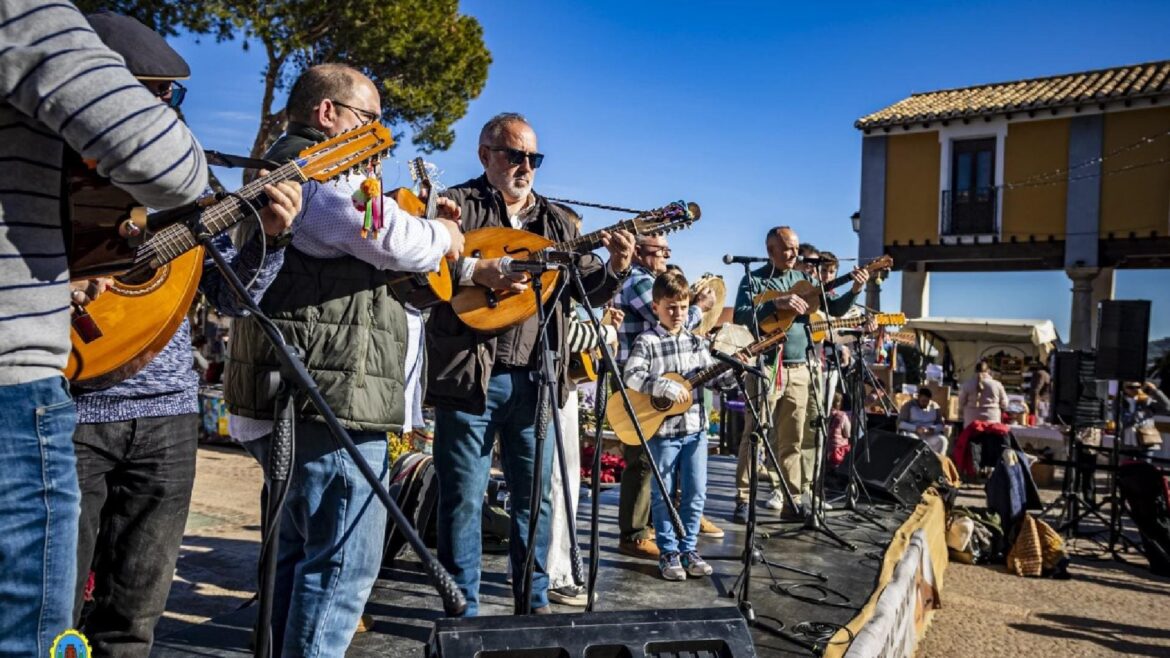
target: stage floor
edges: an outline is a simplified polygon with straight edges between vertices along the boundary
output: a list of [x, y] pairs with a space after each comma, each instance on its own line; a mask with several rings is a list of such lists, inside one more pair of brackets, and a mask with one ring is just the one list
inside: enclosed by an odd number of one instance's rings
[[[750, 600], [761, 622], [797, 633], [809, 625], [832, 624], [825, 637], [852, 618], [873, 592], [889, 538], [910, 512], [879, 500], [871, 510], [885, 529], [848, 511], [829, 511], [828, 526], [857, 547], [852, 552], [826, 536], [795, 524], [778, 522], [776, 513], [759, 506], [760, 531], [769, 535], [760, 541], [768, 560], [823, 574], [827, 581], [772, 567], [780, 592], [774, 591], [765, 565], [754, 565]], [[742, 567], [743, 527], [729, 522], [734, 502], [734, 458], [712, 457], [709, 464], [709, 490], [705, 514], [727, 532], [723, 539], [700, 538], [699, 552], [716, 568], [712, 577], [672, 583], [660, 578], [656, 563], [626, 557], [617, 552], [617, 488], [603, 491], [600, 502], [602, 552], [598, 579], [596, 611], [639, 610], [658, 608], [690, 608], [735, 607], [736, 600], [726, 596]], [[440, 601], [415, 560], [403, 559], [393, 568], [383, 569], [365, 611], [375, 618], [373, 630], [356, 636], [347, 654], [352, 657], [420, 657], [434, 621], [442, 616]], [[158, 640], [152, 655], [169, 658], [198, 656], [239, 657], [251, 655], [247, 649], [255, 605]], [[505, 555], [485, 555], [481, 600], [481, 615], [506, 615], [512, 613], [511, 590], [505, 579]], [[759, 627], [751, 631], [760, 656], [811, 656], [810, 652]], [[587, 559], [590, 500], [583, 494], [579, 513], [582, 556]], [[581, 608], [553, 605], [553, 612], [580, 612]], [[760, 487], [760, 501], [766, 498], [768, 486]]]

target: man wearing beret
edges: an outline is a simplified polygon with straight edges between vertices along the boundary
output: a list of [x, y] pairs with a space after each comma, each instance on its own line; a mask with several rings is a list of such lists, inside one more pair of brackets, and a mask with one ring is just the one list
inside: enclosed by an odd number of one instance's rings
[[[154, 628], [165, 607], [186, 522], [194, 481], [198, 434], [198, 376], [193, 369], [189, 323], [184, 320], [170, 341], [152, 361], [130, 379], [100, 390], [75, 390], [78, 419], [74, 439], [81, 504], [77, 550], [78, 562], [74, 619], [89, 639], [95, 656], [149, 656]], [[176, 80], [189, 77], [189, 65], [160, 36], [133, 18], [102, 11], [86, 18], [105, 44], [124, 57], [128, 70], [162, 102], [177, 109], [186, 91]], [[241, 281], [252, 281], [250, 293], [257, 300], [275, 277], [284, 260], [283, 237], [301, 206], [300, 184], [287, 181], [264, 188], [272, 203], [260, 211], [263, 228], [236, 250], [226, 233], [216, 237], [216, 245], [228, 258]], [[199, 289], [222, 314], [239, 315], [246, 313], [209, 258], [205, 261]], [[90, 282], [74, 283], [74, 303], [85, 304], [100, 285]], [[84, 609], [86, 585], [91, 568], [94, 574], [91, 607]]]

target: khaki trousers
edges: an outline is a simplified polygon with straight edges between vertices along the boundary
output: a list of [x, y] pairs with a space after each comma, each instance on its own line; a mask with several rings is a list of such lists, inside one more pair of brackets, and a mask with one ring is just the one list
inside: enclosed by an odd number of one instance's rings
[[[781, 386], [773, 387], [761, 412], [771, 414], [772, 427], [766, 439], [773, 448], [792, 494], [799, 495], [802, 491], [811, 489], [815, 448], [812, 433], [808, 431], [807, 422], [810, 411], [810, 371], [805, 364], [784, 368]], [[758, 458], [751, 454], [751, 433], [755, 431], [755, 422], [748, 411], [738, 456], [736, 476], [737, 492], [736, 501], [746, 503], [749, 498], [749, 459]], [[771, 463], [767, 463], [767, 473], [774, 489], [779, 488], [780, 480]], [[753, 379], [748, 382], [748, 396], [758, 396], [759, 384]]]

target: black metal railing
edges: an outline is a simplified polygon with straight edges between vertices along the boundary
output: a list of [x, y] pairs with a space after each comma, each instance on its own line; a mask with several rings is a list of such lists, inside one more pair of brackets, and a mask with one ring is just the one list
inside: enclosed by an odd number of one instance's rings
[[942, 224], [942, 236], [977, 235], [998, 235], [999, 229], [997, 218], [1002, 187], [992, 186], [955, 191], [943, 190], [941, 194]]

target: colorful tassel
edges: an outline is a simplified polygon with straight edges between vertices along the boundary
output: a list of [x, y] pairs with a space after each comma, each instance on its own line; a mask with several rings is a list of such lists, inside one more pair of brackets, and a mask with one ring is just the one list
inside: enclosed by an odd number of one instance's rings
[[363, 239], [376, 237], [383, 226], [381, 204], [375, 202], [381, 200], [381, 184], [372, 168], [367, 177], [352, 196], [355, 209], [363, 212], [363, 222], [361, 230], [361, 235]]

